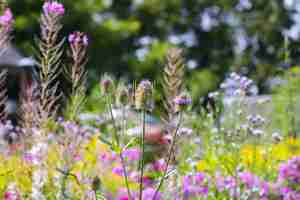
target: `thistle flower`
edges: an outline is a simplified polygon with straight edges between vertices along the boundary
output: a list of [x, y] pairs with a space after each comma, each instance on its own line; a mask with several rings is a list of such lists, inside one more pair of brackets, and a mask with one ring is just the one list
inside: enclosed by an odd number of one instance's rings
[[140, 82], [137, 88], [135, 96], [135, 103], [136, 109], [141, 110], [139, 109], [151, 110], [153, 106], [152, 97], [153, 93], [153, 89], [152, 84], [149, 80], [144, 80]]
[[53, 15], [62, 16], [64, 15], [65, 11], [63, 4], [59, 3], [55, 1], [46, 1], [43, 6], [43, 11], [45, 15], [49, 15], [49, 14]]
[[175, 97], [176, 98], [172, 101], [174, 101], [175, 111], [177, 112], [185, 110], [189, 104], [190, 105], [192, 102], [191, 98], [187, 93], [183, 93], [179, 95]]
[[11, 8], [6, 8], [3, 15], [0, 16], [0, 24], [2, 27], [11, 28], [14, 22], [13, 14], [12, 13], [10, 9]]

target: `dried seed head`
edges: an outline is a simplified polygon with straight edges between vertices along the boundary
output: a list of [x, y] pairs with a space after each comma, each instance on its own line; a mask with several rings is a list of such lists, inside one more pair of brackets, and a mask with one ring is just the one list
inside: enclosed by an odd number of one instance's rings
[[129, 100], [129, 93], [128, 89], [124, 86], [122, 85], [121, 87], [120, 85], [117, 91], [117, 103], [120, 105], [124, 106], [128, 104]]
[[192, 102], [192, 100], [190, 96], [186, 93], [183, 93], [175, 97], [174, 101], [175, 111], [178, 112], [185, 110], [186, 110], [186, 109]]
[[100, 82], [100, 86], [101, 92], [105, 95], [112, 93], [113, 91], [114, 86], [112, 77], [109, 77], [111, 76], [105, 74], [102, 78]]
[[148, 80], [144, 80], [139, 83], [139, 84], [136, 91], [135, 102], [136, 109], [140, 110], [141, 109], [151, 110], [152, 108], [152, 99], [153, 87], [150, 81]]

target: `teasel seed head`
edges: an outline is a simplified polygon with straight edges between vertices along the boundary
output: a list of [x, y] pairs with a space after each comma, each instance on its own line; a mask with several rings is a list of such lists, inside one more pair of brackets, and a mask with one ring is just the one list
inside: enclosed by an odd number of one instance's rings
[[152, 95], [153, 97], [153, 88], [152, 83], [148, 80], [144, 80], [140, 82], [136, 90], [135, 99], [135, 103], [136, 109], [141, 110], [152, 110], [153, 104]]
[[110, 76], [106, 74], [102, 77], [102, 78], [100, 82], [100, 88], [103, 95], [105, 95], [112, 94], [114, 89], [114, 82], [111, 76]]
[[123, 85], [122, 85], [118, 87], [117, 92], [117, 103], [122, 106], [124, 106], [128, 104], [129, 102], [129, 92], [127, 88]]

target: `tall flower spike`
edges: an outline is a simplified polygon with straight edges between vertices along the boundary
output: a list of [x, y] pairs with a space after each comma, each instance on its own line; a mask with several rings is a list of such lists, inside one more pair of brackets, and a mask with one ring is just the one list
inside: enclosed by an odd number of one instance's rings
[[57, 80], [61, 71], [60, 67], [62, 54], [63, 54], [62, 47], [64, 40], [58, 41], [58, 35], [62, 27], [61, 19], [65, 11], [63, 5], [55, 1], [46, 1], [43, 6], [43, 12], [41, 16], [40, 26], [41, 28], [41, 35], [37, 45], [39, 49], [40, 55], [38, 56], [39, 60], [40, 72], [40, 77], [41, 87], [39, 109], [39, 115], [37, 120], [40, 122], [44, 122], [48, 119], [56, 117], [57, 112], [59, 108], [58, 102], [62, 93], [58, 91], [59, 81]]
[[35, 127], [38, 125], [36, 119], [35, 121], [35, 116], [39, 115], [38, 114], [38, 106], [37, 106], [39, 102], [39, 88], [36, 82], [34, 83], [30, 81], [32, 80], [23, 80], [21, 87], [20, 102], [20, 106], [18, 111], [19, 117], [20, 115], [21, 123], [22, 127], [26, 129], [27, 130], [32, 129], [30, 128]]
[[167, 62], [164, 68], [163, 78], [162, 87], [163, 85], [164, 99], [165, 99], [164, 104], [167, 114], [166, 121], [170, 122], [173, 118], [176, 111], [173, 109], [175, 108], [173, 99], [180, 94], [182, 90], [183, 86], [183, 79], [185, 68], [184, 61], [182, 57], [182, 50], [177, 48], [173, 48], [168, 51], [166, 59]]
[[[81, 32], [74, 32], [69, 35], [68, 39], [71, 51], [72, 65], [70, 69], [69, 70], [68, 74], [70, 77], [72, 84], [72, 91], [73, 95], [80, 90], [85, 90], [85, 85], [87, 73], [86, 74], [85, 66], [87, 62], [87, 54], [88, 38], [86, 34]], [[83, 92], [85, 91], [80, 91]]]
[[153, 102], [152, 98], [153, 94], [153, 88], [152, 83], [148, 80], [144, 80], [140, 82], [136, 90], [135, 99], [135, 103], [136, 109], [141, 110], [152, 110], [153, 106]]
[[70, 102], [66, 113], [67, 113], [70, 120], [74, 120], [83, 104], [85, 99], [87, 72], [85, 68], [87, 61], [87, 56], [88, 38], [86, 34], [81, 32], [75, 32], [68, 35], [68, 40], [70, 48], [70, 56], [72, 60], [70, 67], [66, 69], [66, 74], [72, 84], [72, 89], [70, 98]]

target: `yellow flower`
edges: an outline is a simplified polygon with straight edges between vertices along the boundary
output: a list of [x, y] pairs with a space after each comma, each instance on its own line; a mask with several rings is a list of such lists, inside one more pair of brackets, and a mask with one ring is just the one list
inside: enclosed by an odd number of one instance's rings
[[196, 166], [197, 170], [200, 171], [207, 171], [210, 167], [208, 163], [206, 163], [208, 162], [204, 160], [200, 160], [200, 162], [199, 160]]
[[278, 144], [274, 145], [272, 149], [272, 156], [276, 159], [280, 161], [284, 161], [290, 159], [290, 158], [300, 154], [300, 139], [288, 138], [288, 139], [283, 141]]
[[262, 167], [262, 165], [266, 162], [264, 150], [263, 148], [259, 146], [249, 145], [245, 145], [241, 148], [240, 152], [242, 163], [247, 167], [254, 167], [252, 166], [258, 167]]

